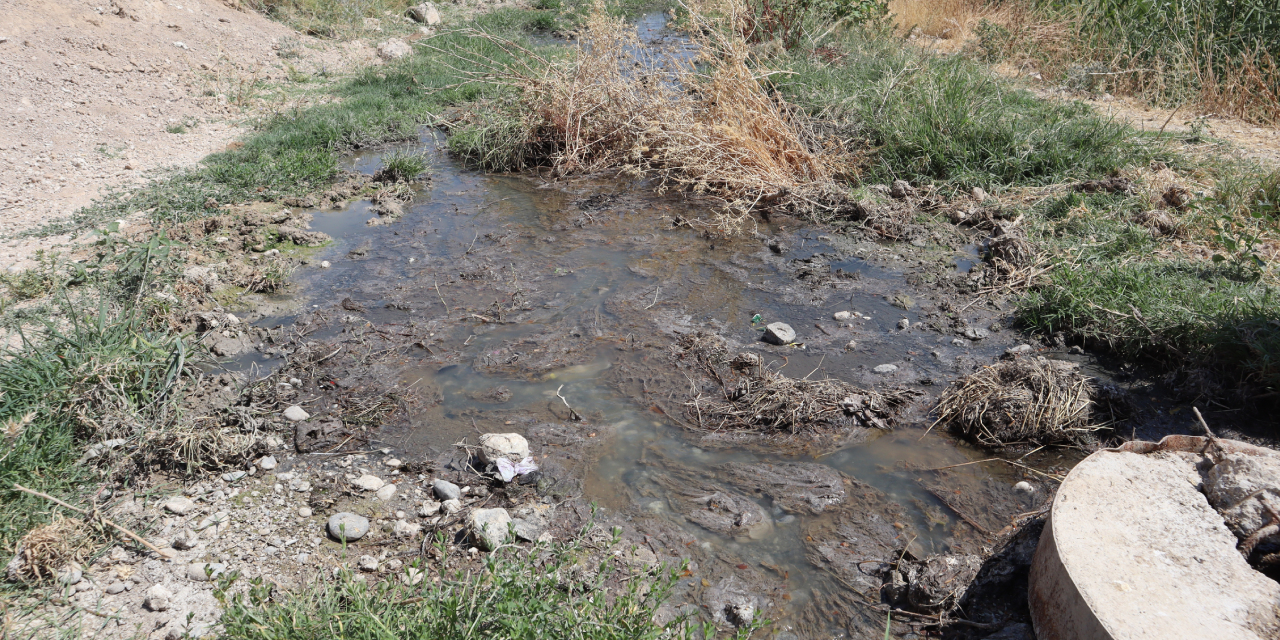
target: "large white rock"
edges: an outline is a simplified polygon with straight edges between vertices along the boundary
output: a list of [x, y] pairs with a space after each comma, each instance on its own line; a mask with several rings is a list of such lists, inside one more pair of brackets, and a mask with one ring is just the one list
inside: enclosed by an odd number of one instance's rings
[[297, 422], [306, 420], [311, 416], [298, 405], [292, 405], [284, 410], [283, 415], [289, 421]]
[[351, 482], [353, 485], [365, 491], [372, 491], [376, 492], [384, 487], [386, 483], [381, 479], [372, 475], [364, 475]]
[[503, 544], [509, 539], [509, 530], [512, 519], [506, 510], [502, 508], [495, 508], [491, 509], [474, 509], [468, 516], [468, 526], [471, 533], [478, 545], [486, 550], [491, 551]]
[[505, 458], [513, 462], [519, 462], [530, 455], [528, 441], [522, 436], [515, 433], [488, 433], [480, 436], [479, 441], [481, 449], [480, 454], [481, 461], [486, 464], [495, 463], [500, 458]]

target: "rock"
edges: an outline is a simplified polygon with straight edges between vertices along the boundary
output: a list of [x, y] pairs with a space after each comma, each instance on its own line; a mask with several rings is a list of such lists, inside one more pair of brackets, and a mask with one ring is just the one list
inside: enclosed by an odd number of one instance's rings
[[247, 471], [235, 471], [222, 474], [221, 479], [229, 483], [235, 482], [243, 478], [247, 475]]
[[915, 192], [909, 183], [903, 180], [896, 180], [892, 182], [889, 191], [889, 195], [896, 199], [903, 199]]
[[298, 509], [298, 515], [303, 518], [308, 518], [312, 516], [313, 512], [311, 508], [305, 506]]
[[391, 468], [395, 469], [399, 469], [403, 466], [403, 462], [396, 458], [389, 458], [384, 461], [384, 465]]
[[989, 337], [990, 333], [988, 330], [977, 327], [969, 327], [964, 330], [964, 336], [971, 340], [980, 340]]
[[126, 587], [124, 583], [117, 581], [112, 583], [106, 587], [105, 592], [110, 595], [116, 595], [125, 591]]
[[527, 440], [521, 435], [514, 433], [487, 433], [480, 436], [479, 440], [480, 448], [480, 461], [485, 464], [495, 464], [499, 458], [504, 458], [512, 462], [518, 462], [531, 455]]
[[173, 548], [181, 550], [189, 550], [193, 548], [197, 545], [199, 538], [198, 534], [188, 528], [179, 533], [171, 542]]
[[512, 520], [514, 527], [515, 535], [518, 540], [529, 542], [535, 542], [542, 533], [543, 527], [522, 518], [515, 518]]
[[491, 552], [509, 539], [509, 526], [513, 520], [504, 508], [494, 508], [492, 509], [475, 509], [468, 515], [468, 526], [471, 534], [479, 546]]
[[878, 374], [888, 374], [898, 371], [898, 366], [891, 364], [882, 364], [874, 367], [873, 371]]
[[304, 421], [310, 418], [310, 415], [298, 405], [292, 405], [284, 410], [283, 417], [288, 420], [294, 422], [299, 422]]
[[399, 38], [392, 38], [378, 45], [377, 50], [377, 55], [384, 60], [395, 60], [408, 56], [412, 51], [409, 45]]
[[435, 495], [443, 501], [456, 500], [461, 497], [461, 492], [459, 487], [452, 483], [442, 479], [437, 479], [433, 481], [433, 488]]
[[1075, 355], [1084, 355], [1084, 350], [1081, 346], [1073, 345], [1068, 350], [1068, 354]]
[[358, 540], [368, 533], [370, 524], [367, 518], [348, 512], [342, 512], [332, 515], [327, 522], [327, 530], [331, 537], [340, 541], [344, 540], [349, 542]]
[[418, 515], [421, 517], [431, 517], [437, 515], [442, 507], [441, 503], [433, 500], [426, 500], [428, 501], [423, 501], [418, 510]]
[[1005, 355], [1011, 357], [1015, 357], [1032, 353], [1033, 349], [1029, 344], [1022, 344], [1005, 350]]
[[365, 491], [377, 491], [383, 488], [386, 483], [381, 479], [372, 475], [363, 475], [352, 482], [352, 485]]
[[258, 467], [266, 471], [274, 470], [278, 466], [278, 462], [274, 456], [266, 456], [258, 461]]
[[789, 513], [801, 513], [816, 515], [830, 507], [842, 503], [846, 497], [845, 484], [839, 472], [825, 464], [784, 462], [772, 463], [751, 463], [731, 462], [719, 466], [725, 478], [730, 482], [749, 493], [767, 496], [773, 500], [774, 505]]
[[459, 499], [444, 500], [442, 504], [442, 509], [446, 515], [451, 515], [461, 510], [463, 506]]
[[58, 574], [58, 580], [61, 584], [69, 586], [76, 585], [83, 579], [83, 571], [79, 564], [72, 562], [65, 566]]
[[1036, 487], [1025, 481], [1020, 481], [1013, 486], [1014, 490], [1025, 495], [1033, 495], [1036, 491]]
[[437, 25], [441, 24], [441, 19], [437, 10], [434, 4], [430, 2], [411, 7], [407, 11], [408, 17], [417, 22], [429, 25]]
[[226, 565], [223, 563], [194, 563], [188, 566], [187, 576], [189, 580], [196, 582], [206, 582], [221, 575], [226, 572]]
[[164, 503], [164, 509], [177, 515], [185, 515], [191, 511], [195, 506], [195, 502], [189, 498], [179, 496], [170, 499]]
[[969, 343], [965, 339], [961, 338], [954, 338], [951, 345], [959, 347], [966, 347]]
[[151, 611], [156, 612], [163, 612], [170, 608], [173, 595], [168, 589], [161, 585], [157, 584], [149, 588], [144, 603], [145, 607]]
[[327, 261], [321, 261], [319, 266], [324, 269], [327, 269], [331, 267], [331, 263], [330, 262], [326, 260]]
[[380, 501], [390, 501], [395, 494], [397, 489], [395, 484], [388, 484], [377, 490], [376, 495]]
[[897, 326], [898, 330], [907, 330], [910, 326], [910, 320], [905, 318], [898, 321]]
[[974, 187], [971, 191], [971, 196], [976, 200], [980, 202], [985, 200], [988, 196], [987, 192], [983, 188], [979, 187]]
[[837, 321], [848, 321], [853, 317], [851, 312], [847, 311], [839, 311], [833, 314], [833, 319]]
[[374, 572], [378, 570], [379, 566], [378, 560], [372, 556], [364, 555], [359, 558], [357, 566], [359, 570], [367, 572]]
[[395, 524], [393, 530], [393, 534], [398, 537], [417, 537], [421, 532], [421, 525], [403, 520], [398, 520]]
[[845, 350], [854, 350], [857, 348], [858, 344], [856, 340], [850, 340], [845, 346]]
[[[1242, 540], [1248, 537], [1268, 523], [1269, 518], [1262, 506], [1264, 500], [1280, 509], [1280, 457], [1253, 455], [1241, 453], [1225, 453], [1220, 455], [1218, 463], [1208, 470], [1204, 483], [1204, 490], [1210, 503], [1224, 518], [1228, 527]], [[1280, 547], [1280, 534], [1273, 534], [1263, 539], [1258, 548], [1265, 552], [1270, 552]]]
[[778, 345], [785, 345], [793, 343], [796, 338], [796, 333], [788, 324], [777, 322], [766, 326], [762, 339], [766, 342]]

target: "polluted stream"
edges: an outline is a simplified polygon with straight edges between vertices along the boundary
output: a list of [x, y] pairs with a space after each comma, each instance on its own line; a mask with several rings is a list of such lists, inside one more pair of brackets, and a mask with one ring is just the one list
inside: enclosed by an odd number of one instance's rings
[[[668, 614], [700, 611], [722, 624], [734, 624], [732, 607], [743, 602], [778, 623], [768, 631], [781, 637], [817, 637], [842, 632], [852, 637], [881, 637], [885, 624], [881, 592], [886, 567], [906, 553], [919, 560], [936, 553], [981, 556], [1013, 516], [1038, 508], [1049, 486], [1030, 496], [1013, 491], [1016, 467], [983, 461], [989, 456], [943, 433], [929, 433], [928, 406], [949, 381], [993, 359], [1014, 343], [1007, 330], [975, 342], [934, 330], [922, 318], [923, 295], [905, 284], [902, 272], [863, 258], [881, 248], [873, 241], [850, 242], [793, 220], [728, 238], [714, 237], [684, 223], [712, 212], [689, 198], [655, 195], [644, 185], [592, 179], [549, 184], [535, 176], [490, 176], [466, 170], [447, 157], [441, 133], [427, 131], [413, 148], [432, 158], [433, 170], [400, 219], [383, 224], [369, 202], [355, 202], [337, 210], [313, 210], [312, 228], [335, 238], [307, 261], [332, 267], [303, 269], [294, 277], [293, 293], [271, 299], [267, 307], [285, 310], [257, 321], [259, 327], [320, 326], [307, 338], [321, 340], [365, 325], [426, 338], [413, 349], [396, 351], [379, 362], [375, 374], [420, 398], [403, 419], [346, 448], [391, 448], [404, 459], [433, 459], [487, 432], [522, 432], [538, 455], [561, 448], [572, 452], [560, 461], [583, 499], [599, 506], [602, 521], [624, 525], [665, 561], [690, 563]], [[853, 429], [837, 438], [738, 441], [696, 424], [687, 404], [696, 384], [672, 363], [681, 335], [720, 335], [734, 351], [758, 354], [763, 367], [794, 379], [835, 379], [865, 388], [915, 391], [891, 430]], [[761, 341], [762, 327], [779, 320], [797, 329], [796, 345], [778, 346]], [[253, 353], [236, 362], [259, 373], [283, 362], [280, 355]], [[348, 169], [371, 174], [381, 166], [378, 153], [350, 157]], [[852, 312], [846, 321], [832, 320], [838, 311]]]
[[[259, 327], [305, 327], [306, 339], [321, 340], [364, 326], [388, 335], [413, 335], [411, 348], [390, 350], [364, 374], [414, 397], [405, 418], [329, 450], [388, 447], [407, 460], [447, 457], [459, 442], [474, 444], [481, 433], [514, 432], [527, 436], [538, 461], [559, 450], [556, 466], [581, 498], [598, 506], [600, 521], [621, 526], [663, 561], [689, 564], [663, 616], [694, 613], [731, 626], [744, 607], [776, 622], [764, 633], [778, 637], [884, 637], [888, 567], [906, 555], [919, 561], [937, 553], [979, 563], [1011, 519], [1041, 507], [1052, 486], [930, 427], [929, 408], [942, 388], [958, 377], [990, 363], [1018, 339], [1006, 329], [967, 340], [938, 325], [939, 292], [912, 286], [900, 248], [833, 232], [790, 218], [758, 223], [738, 237], [707, 234], [695, 221], [712, 218], [713, 206], [688, 197], [654, 194], [650, 185], [613, 178], [550, 182], [535, 175], [497, 176], [466, 170], [445, 152], [443, 133], [428, 129], [415, 144], [347, 158], [344, 169], [372, 175], [392, 151], [421, 152], [433, 166], [398, 220], [383, 220], [368, 200], [312, 211], [312, 227], [335, 240], [307, 258], [311, 267], [296, 273], [290, 293], [267, 300]], [[701, 384], [675, 363], [684, 337], [704, 334], [722, 337], [730, 353], [755, 353], [761, 368], [799, 380], [839, 380], [867, 390], [910, 392], [891, 429], [854, 428], [826, 438], [741, 439], [699, 420]], [[976, 247], [959, 243], [936, 251], [942, 270], [964, 274], [978, 258]], [[761, 341], [764, 324], [785, 321], [798, 332], [795, 344], [780, 346]], [[283, 354], [251, 353], [228, 366], [261, 372], [283, 363]], [[1025, 464], [1071, 466], [1076, 454], [1047, 450]], [[975, 326], [1009, 321], [1007, 317], [973, 308], [964, 315]], [[1018, 481], [1031, 479], [1034, 493], [1014, 491]], [[660, 33], [654, 18], [640, 24]]]

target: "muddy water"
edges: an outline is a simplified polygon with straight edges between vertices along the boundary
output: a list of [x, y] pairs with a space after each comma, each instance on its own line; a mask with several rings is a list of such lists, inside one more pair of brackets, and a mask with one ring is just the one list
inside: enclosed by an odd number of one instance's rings
[[[429, 349], [398, 359], [400, 383], [434, 399], [417, 405], [407, 427], [381, 432], [379, 442], [411, 459], [430, 456], [487, 431], [529, 432], [536, 425], [568, 423], [578, 413], [592, 444], [572, 460], [585, 498], [600, 505], [607, 516], [633, 525], [665, 556], [692, 561], [696, 570], [676, 596], [700, 606], [721, 586], [741, 584], [779, 625], [774, 631], [809, 636], [842, 630], [858, 638], [883, 634], [883, 614], [855, 605], [832, 615], [826, 596], [851, 589], [874, 601], [875, 579], [845, 574], [824, 545], [843, 547], [883, 561], [910, 542], [917, 553], [972, 551], [1028, 504], [1007, 489], [1016, 479], [1004, 465], [966, 464], [986, 456], [938, 433], [925, 436], [929, 398], [946, 383], [1009, 346], [1015, 336], [954, 345], [955, 337], [918, 325], [926, 293], [905, 285], [903, 272], [890, 266], [894, 248], [836, 237], [789, 220], [734, 238], [713, 238], [678, 221], [707, 214], [696, 201], [654, 196], [646, 185], [592, 180], [551, 185], [535, 177], [484, 176], [459, 167], [443, 152], [440, 134], [427, 131], [414, 147], [433, 158], [432, 176], [397, 223], [368, 225], [376, 216], [363, 201], [336, 211], [315, 211], [313, 227], [336, 238], [311, 264], [327, 259], [333, 267], [302, 269], [293, 296], [275, 302], [297, 312], [266, 318], [260, 324], [285, 324], [306, 312], [388, 327], [413, 326], [430, 330]], [[677, 332], [716, 331], [738, 349], [759, 353], [771, 367], [793, 377], [833, 377], [865, 387], [909, 387], [926, 394], [894, 430], [819, 449], [735, 447], [700, 441], [657, 408], [673, 406], [690, 384], [665, 362]], [[843, 473], [851, 493], [866, 497], [814, 514], [785, 511], [767, 496], [726, 479], [725, 463], [813, 462]], [[692, 482], [750, 495], [768, 516], [766, 524], [744, 535], [720, 535], [689, 520], [689, 500], [679, 490]], [[803, 346], [781, 347], [761, 343], [757, 314], [766, 322], [786, 321], [796, 328]], [[873, 548], [863, 549], [848, 521], [869, 515], [883, 526]], [[348, 168], [372, 174], [381, 164], [377, 153], [350, 157]], [[859, 312], [849, 327], [830, 320], [840, 309]], [[876, 374], [871, 369], [886, 362], [899, 367], [893, 374]], [[365, 311], [353, 313], [339, 302], [349, 299]], [[959, 249], [942, 256], [947, 261], [970, 253]], [[531, 440], [548, 451], [556, 444]], [[899, 330], [903, 318], [915, 328]]]

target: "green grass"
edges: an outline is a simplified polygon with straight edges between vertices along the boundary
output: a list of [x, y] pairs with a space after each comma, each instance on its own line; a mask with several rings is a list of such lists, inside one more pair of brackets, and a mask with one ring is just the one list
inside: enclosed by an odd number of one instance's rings
[[429, 163], [425, 156], [420, 153], [416, 153], [404, 151], [398, 151], [382, 158], [382, 166], [375, 175], [376, 179], [382, 182], [407, 182], [415, 179], [428, 171]]
[[[504, 88], [475, 83], [463, 84], [452, 66], [458, 61], [448, 52], [459, 51], [509, 61], [508, 53], [487, 40], [449, 31], [430, 40], [434, 48], [415, 46], [415, 54], [394, 64], [369, 68], [337, 84], [332, 91], [338, 100], [295, 113], [281, 114], [261, 121], [238, 148], [209, 155], [195, 168], [172, 171], [153, 180], [141, 189], [116, 191], [73, 215], [69, 222], [48, 225], [35, 233], [43, 234], [82, 231], [139, 211], [149, 211], [153, 221], [179, 222], [208, 215], [207, 202], [228, 203], [271, 201], [324, 189], [337, 174], [339, 157], [354, 150], [417, 139], [420, 126], [437, 122], [449, 107], [503, 94]], [[475, 20], [474, 27], [519, 40], [541, 24], [540, 12], [502, 8]]]
[[781, 65], [788, 74], [775, 76], [776, 89], [811, 115], [836, 128], [842, 138], [873, 149], [866, 181], [906, 180], [914, 184], [936, 184], [957, 190], [980, 186], [994, 193], [1011, 186], [1042, 185], [1097, 176], [1145, 162], [1160, 154], [1159, 148], [1119, 122], [1100, 116], [1084, 104], [1043, 100], [996, 77], [983, 66], [961, 57], [933, 57], [881, 34], [852, 29], [826, 46], [844, 56], [833, 64], [806, 51], [782, 59]]
[[[594, 560], [579, 537], [566, 543], [538, 544], [530, 548], [505, 548], [488, 555], [479, 571], [438, 573], [433, 569], [418, 586], [405, 586], [396, 574], [378, 583], [346, 573], [315, 581], [295, 592], [271, 598], [272, 586], [255, 579], [248, 590], [232, 595], [225, 581], [217, 592], [225, 606], [222, 621], [225, 640], [310, 640], [314, 638], [340, 638], [347, 640], [451, 639], [460, 640], [500, 638], [506, 640], [643, 640], [709, 638], [718, 635], [714, 628], [680, 619], [662, 626], [652, 622], [657, 608], [669, 597], [679, 575], [669, 567], [638, 571], [617, 565], [611, 560]], [[730, 636], [742, 640], [765, 623], [758, 622]], [[437, 546], [443, 552], [447, 547], [438, 540]]]

